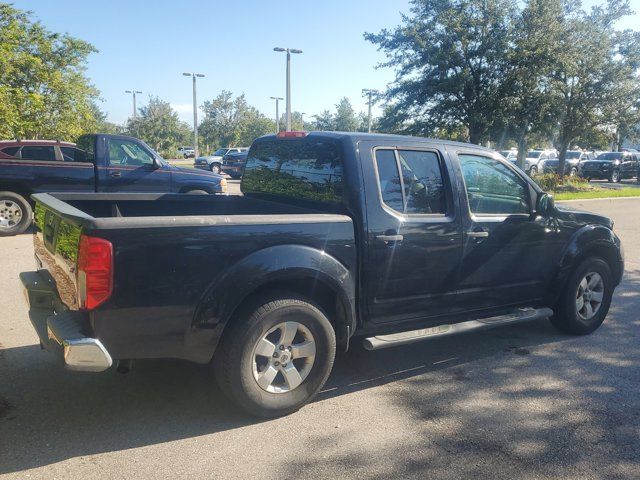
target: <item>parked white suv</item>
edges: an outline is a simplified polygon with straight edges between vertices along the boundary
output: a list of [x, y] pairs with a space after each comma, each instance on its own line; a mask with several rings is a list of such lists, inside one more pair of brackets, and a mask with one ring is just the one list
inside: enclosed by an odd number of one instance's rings
[[247, 151], [248, 147], [228, 147], [224, 148], [217, 149], [213, 154], [207, 156], [205, 155], [198, 157], [194, 162], [194, 167], [197, 168], [211, 171], [218, 174], [222, 172], [222, 158], [229, 153], [238, 153]]
[[558, 158], [557, 151], [555, 150], [530, 150], [527, 154], [525, 161], [525, 172], [531, 176], [537, 175], [540, 172], [544, 172], [544, 165], [547, 160], [554, 160]]
[[183, 146], [178, 148], [178, 153], [184, 157], [186, 160], [186, 158], [195, 157], [195, 149], [192, 147], [187, 146]]

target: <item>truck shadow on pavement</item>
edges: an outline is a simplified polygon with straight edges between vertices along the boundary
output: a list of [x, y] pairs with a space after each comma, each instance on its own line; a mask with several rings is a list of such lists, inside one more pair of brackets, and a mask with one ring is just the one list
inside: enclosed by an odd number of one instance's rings
[[[640, 406], [636, 388], [640, 383], [640, 345], [638, 341], [640, 300], [640, 271], [628, 273], [623, 284], [617, 291], [607, 323], [594, 335], [577, 338], [559, 334], [545, 321], [440, 339], [371, 353], [358, 348], [338, 358], [329, 382], [317, 398], [314, 410], [321, 417], [325, 401], [395, 382], [384, 391], [376, 391], [376, 397], [383, 397], [389, 409], [418, 423], [422, 435], [400, 438], [394, 447], [356, 440], [368, 432], [343, 430], [301, 438], [301, 446], [308, 454], [283, 466], [283, 477], [327, 475], [327, 464], [337, 469], [366, 467], [377, 476], [397, 477], [428, 473], [450, 476], [452, 456], [464, 455], [457, 478], [466, 478], [489, 455], [498, 455], [502, 461], [532, 475], [545, 475], [547, 469], [564, 462], [568, 473], [595, 453], [609, 455], [608, 474], [622, 477], [629, 464], [637, 466], [640, 443], [637, 436]], [[36, 345], [0, 350], [0, 473], [18, 472], [76, 457], [135, 448], [241, 428], [259, 422], [238, 412], [221, 394], [208, 367], [176, 361], [139, 361], [130, 373], [83, 374], [63, 371], [50, 356]], [[371, 424], [373, 432], [386, 428], [382, 420]], [[336, 451], [336, 442], [351, 446]], [[363, 402], [363, 397], [354, 397], [353, 402]]]

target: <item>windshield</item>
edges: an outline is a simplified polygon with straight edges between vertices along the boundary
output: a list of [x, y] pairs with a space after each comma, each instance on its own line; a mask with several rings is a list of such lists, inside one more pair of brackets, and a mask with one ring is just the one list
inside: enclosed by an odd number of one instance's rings
[[542, 153], [542, 151], [529, 151], [527, 155], [528, 158], [539, 158], [539, 157]]
[[582, 152], [578, 151], [567, 151], [566, 153], [566, 157], [567, 159], [571, 159], [580, 158]]
[[229, 149], [222, 148], [217, 150], [213, 153], [213, 156], [222, 156], [226, 154], [228, 150]]
[[621, 159], [623, 158], [624, 154], [620, 152], [607, 152], [599, 155], [598, 154], [597, 160], [602, 160], [611, 161]]

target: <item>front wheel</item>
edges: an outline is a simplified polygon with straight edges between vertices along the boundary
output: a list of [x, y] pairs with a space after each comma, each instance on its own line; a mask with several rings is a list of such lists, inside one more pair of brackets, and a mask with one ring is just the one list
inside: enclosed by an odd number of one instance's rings
[[219, 164], [212, 164], [210, 167], [211, 172], [216, 174], [220, 174], [221, 172], [221, 168]]
[[32, 224], [32, 208], [25, 198], [20, 195], [13, 192], [6, 192], [0, 192], [0, 236], [10, 236], [22, 233]]
[[608, 180], [611, 183], [619, 183], [620, 181], [620, 175], [618, 170], [613, 170]]
[[311, 301], [293, 294], [283, 294], [260, 298], [234, 319], [235, 323], [226, 331], [214, 356], [214, 367], [217, 380], [221, 388], [230, 399], [248, 413], [261, 417], [276, 417], [294, 412], [310, 401], [324, 385], [332, 368], [336, 350], [335, 332], [326, 315]]
[[611, 271], [607, 263], [599, 258], [588, 258], [579, 265], [570, 277], [558, 303], [557, 310], [551, 321], [555, 327], [564, 332], [576, 335], [583, 335], [595, 331], [603, 322], [609, 310], [613, 293], [613, 284]]
[[576, 177], [578, 174], [578, 172], [577, 168], [574, 167], [570, 169], [569, 176], [572, 177]]

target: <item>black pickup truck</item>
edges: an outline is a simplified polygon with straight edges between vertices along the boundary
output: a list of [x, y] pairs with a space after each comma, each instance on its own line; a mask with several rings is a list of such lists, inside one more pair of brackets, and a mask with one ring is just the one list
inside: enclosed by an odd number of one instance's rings
[[319, 391], [331, 371], [336, 351], [356, 341], [373, 350], [466, 331], [549, 317], [558, 329], [574, 334], [590, 334], [603, 322], [624, 269], [622, 247], [608, 218], [558, 207], [533, 181], [494, 152], [474, 145], [410, 137], [326, 132], [286, 132], [257, 139], [250, 149], [241, 186], [244, 196], [211, 197], [186, 195], [75, 193], [35, 195], [37, 232], [34, 237], [38, 271], [21, 273], [30, 307], [30, 316], [45, 348], [61, 351], [68, 369], [98, 371], [109, 368], [116, 359], [126, 369], [132, 359], [179, 358], [202, 363], [212, 362], [222, 389], [247, 412], [263, 416], [284, 415], [301, 407]]
[[142, 141], [131, 137], [117, 135], [96, 134], [82, 136], [76, 145], [71, 143], [41, 140], [25, 141], [0, 141], [0, 236], [14, 235], [23, 232], [31, 225], [33, 204], [28, 201], [31, 194], [42, 192], [157, 192], [226, 193], [226, 179], [218, 175], [189, 168], [180, 168], [170, 165]]

